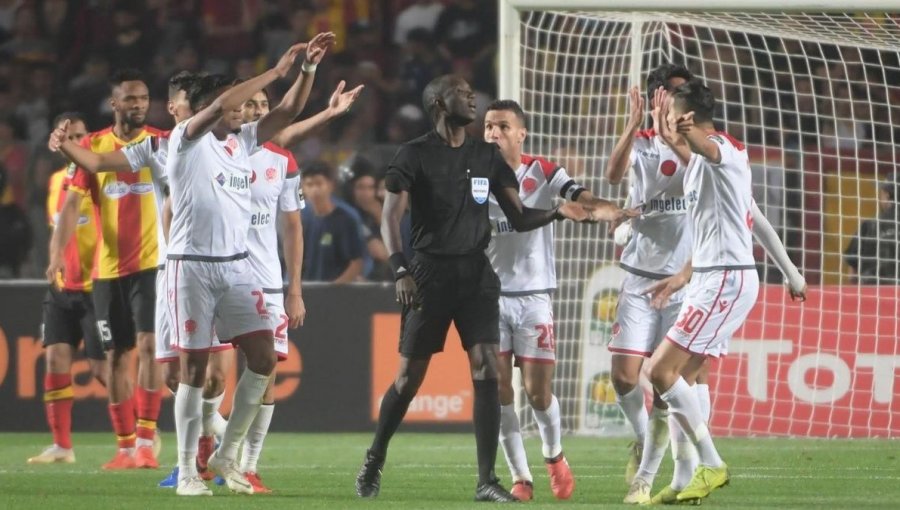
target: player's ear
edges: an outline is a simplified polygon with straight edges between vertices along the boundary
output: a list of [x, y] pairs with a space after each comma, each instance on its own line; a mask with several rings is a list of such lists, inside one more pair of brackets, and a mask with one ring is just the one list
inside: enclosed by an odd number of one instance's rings
[[519, 129], [519, 132], [517, 137], [517, 141], [520, 143], [524, 142], [524, 141], [527, 136], [528, 132], [527, 133], [527, 128], [523, 127]]
[[169, 100], [168, 102], [167, 100], [167, 110], [169, 114], [174, 116], [175, 114], [175, 106], [173, 102], [174, 101]]

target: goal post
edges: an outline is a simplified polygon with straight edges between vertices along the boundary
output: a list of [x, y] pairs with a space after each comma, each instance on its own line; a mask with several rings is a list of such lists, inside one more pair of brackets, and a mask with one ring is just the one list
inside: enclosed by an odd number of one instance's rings
[[[636, 84], [643, 93], [646, 73], [665, 61], [684, 64], [713, 90], [719, 105], [715, 124], [746, 143], [751, 161], [755, 198], [810, 284], [809, 301], [800, 305], [787, 299], [778, 269], [758, 245], [754, 251], [763, 284], [754, 311], [732, 341], [730, 355], [712, 363], [713, 433], [720, 435], [788, 435], [822, 437], [900, 437], [900, 296], [897, 265], [894, 278], [856, 277], [845, 254], [863, 222], [888, 215], [879, 194], [900, 170], [900, 18], [894, 2], [867, 0], [854, 1], [848, 14], [846, 2], [750, 0], [735, 2], [631, 0], [499, 0], [499, 98], [519, 100], [530, 119], [524, 151], [553, 159], [599, 196], [624, 200], [628, 184], [613, 186], [603, 179], [603, 169], [628, 116], [627, 88]], [[575, 434], [627, 435], [630, 429], [617, 407], [609, 378], [610, 356], [606, 348], [614, 322], [616, 297], [624, 273], [616, 266], [617, 250], [602, 227], [561, 223], [557, 231], [558, 291], [554, 297], [558, 366], [554, 388], [562, 408], [564, 429]], [[884, 267], [900, 248], [882, 222], [873, 222], [874, 238], [864, 240], [877, 254], [858, 252], [858, 267]], [[535, 427], [522, 397], [516, 400], [526, 432]]]

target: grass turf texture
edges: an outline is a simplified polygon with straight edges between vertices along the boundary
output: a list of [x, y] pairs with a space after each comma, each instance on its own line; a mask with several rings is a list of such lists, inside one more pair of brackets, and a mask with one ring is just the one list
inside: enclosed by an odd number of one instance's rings
[[[483, 508], [488, 504], [472, 502], [476, 481], [474, 437], [470, 435], [413, 434], [401, 432], [393, 441], [383, 479], [381, 495], [375, 500], [359, 500], [354, 493], [354, 479], [371, 434], [270, 434], [260, 462], [260, 473], [274, 495], [235, 496], [222, 487], [213, 486], [214, 499], [176, 497], [173, 490], [155, 486], [167, 474], [175, 462], [174, 433], [165, 434], [160, 469], [105, 473], [99, 467], [115, 453], [112, 434], [74, 434], [77, 463], [42, 466], [26, 465], [26, 459], [40, 452], [48, 443], [49, 434], [0, 434], [0, 508], [89, 510], [126, 508], [175, 510], [180, 508], [251, 509], [301, 508], [306, 509], [380, 508], [391, 509]], [[718, 439], [719, 450], [731, 467], [732, 484], [714, 493], [703, 505], [724, 508], [899, 508], [900, 493], [900, 444], [893, 440]], [[547, 476], [541, 461], [539, 439], [531, 438], [525, 442], [535, 480], [535, 501], [526, 504], [531, 508], [635, 508], [621, 503], [627, 489], [623, 477], [628, 451], [624, 439], [565, 438], [563, 445], [576, 479], [576, 490], [570, 501], [556, 501], [550, 492]], [[668, 454], [654, 487], [654, 494], [671, 479], [671, 461]], [[509, 473], [500, 453], [496, 469], [506, 487], [510, 487]]]

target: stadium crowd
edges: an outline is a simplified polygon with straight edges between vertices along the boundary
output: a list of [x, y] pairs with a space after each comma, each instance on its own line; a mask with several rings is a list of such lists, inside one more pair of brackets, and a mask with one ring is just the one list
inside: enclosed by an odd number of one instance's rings
[[[112, 123], [108, 79], [117, 68], [129, 67], [143, 70], [152, 98], [146, 124], [164, 129], [173, 127], [165, 102], [168, 79], [177, 71], [207, 71], [248, 78], [272, 65], [290, 44], [326, 30], [336, 33], [336, 45], [318, 73], [318, 82], [301, 117], [322, 110], [340, 78], [353, 85], [365, 84], [365, 92], [348, 115], [313, 134], [292, 149], [301, 167], [323, 168], [335, 195], [335, 203], [358, 228], [346, 245], [352, 259], [361, 258], [358, 280], [389, 279], [384, 248], [379, 237], [380, 204], [377, 192], [380, 174], [398, 144], [429, 129], [421, 104], [421, 91], [432, 78], [450, 72], [463, 76], [474, 87], [481, 112], [496, 90], [494, 68], [496, 15], [488, 11], [495, 7], [470, 0], [142, 0], [0, 0], [0, 172], [4, 189], [0, 202], [0, 226], [5, 254], [0, 260], [0, 277], [41, 277], [47, 262], [46, 202], [48, 177], [64, 162], [45, 148], [53, 117], [63, 111], [78, 111], [84, 116], [89, 131], [102, 129]], [[287, 89], [272, 87], [273, 105]], [[308, 208], [303, 222], [312, 221], [315, 208]], [[313, 281], [327, 275], [306, 274], [303, 281]], [[480, 121], [472, 123], [480, 136]]]

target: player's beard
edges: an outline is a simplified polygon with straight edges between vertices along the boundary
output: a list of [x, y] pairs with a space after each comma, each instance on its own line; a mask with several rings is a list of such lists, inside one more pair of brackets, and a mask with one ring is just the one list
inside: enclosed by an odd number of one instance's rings
[[126, 114], [125, 119], [125, 123], [134, 128], [140, 128], [145, 126], [146, 122], [146, 113], [140, 114]]

